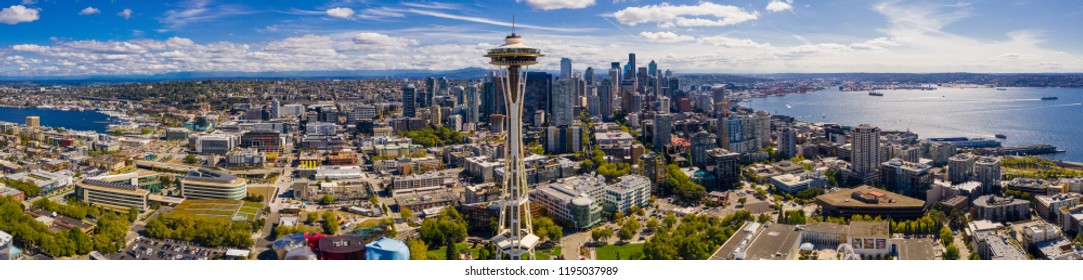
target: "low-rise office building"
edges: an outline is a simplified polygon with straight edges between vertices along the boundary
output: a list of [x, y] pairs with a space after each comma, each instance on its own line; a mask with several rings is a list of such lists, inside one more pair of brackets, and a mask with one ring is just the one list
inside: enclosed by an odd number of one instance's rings
[[979, 256], [985, 260], [1027, 260], [1028, 258], [1023, 249], [1017, 246], [1011, 241], [1011, 237], [996, 230], [990, 230], [988, 231], [978, 231], [973, 237], [974, 249]]
[[772, 177], [770, 180], [771, 184], [775, 186], [777, 191], [793, 195], [808, 189], [823, 189], [826, 181], [826, 175], [813, 171], [807, 171], [799, 174], [784, 174]]
[[160, 174], [157, 172], [141, 169], [135, 170], [137, 171], [112, 175], [98, 176], [91, 179], [115, 183], [125, 183], [125, 184], [137, 186], [141, 189], [147, 190], [153, 193], [159, 193], [163, 187], [160, 178]]
[[578, 229], [590, 228], [602, 220], [602, 210], [601, 201], [592, 196], [592, 192], [596, 193], [605, 188], [604, 177], [581, 176], [563, 179], [557, 182], [543, 185], [536, 188], [531, 194], [531, 201], [547, 210], [548, 215], [558, 223]]
[[416, 213], [420, 213], [427, 209], [452, 206], [456, 204], [458, 196], [447, 189], [438, 189], [434, 190], [412, 190], [395, 194], [395, 202], [399, 209], [409, 209]]
[[985, 195], [974, 200], [971, 209], [971, 214], [973, 219], [988, 220], [999, 222], [1017, 221], [1030, 219], [1030, 204], [1027, 200], [1019, 199], [1012, 197], [1001, 197], [993, 195]]
[[318, 181], [306, 183], [295, 183], [292, 187], [296, 198], [303, 201], [318, 201], [329, 194], [336, 201], [346, 201], [366, 199], [371, 196], [368, 186], [364, 183], [359, 181], [343, 181], [329, 182]]
[[414, 174], [396, 177], [392, 184], [395, 191], [403, 191], [415, 189], [431, 188], [432, 187], [443, 186], [445, 182], [444, 174], [435, 172], [433, 173], [419, 174]]
[[124, 211], [133, 207], [140, 211], [144, 211], [149, 207], [148, 200], [150, 192], [131, 184], [90, 179], [84, 179], [76, 182], [75, 198], [80, 201], [93, 205], [101, 206], [115, 210]]
[[224, 155], [230, 152], [237, 145], [237, 139], [234, 135], [214, 134], [202, 135], [192, 136], [190, 141], [193, 146], [195, 153], [201, 154]]
[[1038, 215], [1042, 218], [1053, 222], [1057, 222], [1061, 215], [1059, 213], [1059, 209], [1070, 208], [1080, 204], [1081, 195], [1077, 193], [1063, 193], [1050, 196], [1046, 195], [1034, 196], [1037, 203], [1036, 208]]
[[327, 179], [332, 180], [359, 179], [363, 177], [362, 171], [360, 166], [320, 166], [316, 168], [315, 179], [318, 180], [323, 180]]
[[638, 175], [626, 175], [620, 177], [618, 183], [607, 186], [604, 192], [605, 193], [603, 207], [606, 213], [614, 213], [618, 211], [626, 213], [630, 211], [632, 206], [644, 207], [649, 204], [651, 185], [650, 181], [646, 177]]
[[180, 183], [182, 197], [189, 199], [227, 199], [236, 200], [243, 199], [247, 194], [247, 184], [245, 180], [234, 175], [205, 168], [201, 168], [197, 171], [186, 175], [176, 176]]

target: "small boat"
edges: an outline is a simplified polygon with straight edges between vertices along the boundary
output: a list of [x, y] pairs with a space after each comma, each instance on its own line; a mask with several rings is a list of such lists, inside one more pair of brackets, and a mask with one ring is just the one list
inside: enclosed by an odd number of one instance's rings
[[1005, 91], [1008, 89], [1004, 88], [996, 88], [997, 91]]
[[884, 96], [884, 94], [879, 92], [869, 92], [868, 95], [871, 96]]
[[995, 134], [995, 137], [1001, 139], [1006, 139], [1006, 135], [1002, 134]]
[[1041, 100], [1055, 100], [1059, 99], [1058, 97], [1054, 96], [1045, 96], [1047, 97], [1042, 97]]

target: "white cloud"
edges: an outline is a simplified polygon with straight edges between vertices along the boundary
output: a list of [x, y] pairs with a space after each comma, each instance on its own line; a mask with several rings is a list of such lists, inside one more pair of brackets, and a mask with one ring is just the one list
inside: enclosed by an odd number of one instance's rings
[[641, 23], [655, 22], [664, 27], [726, 26], [733, 25], [757, 19], [760, 13], [754, 11], [748, 11], [740, 7], [729, 5], [720, 5], [709, 2], [702, 2], [696, 5], [671, 5], [667, 3], [637, 7], [629, 7], [616, 12], [612, 15], [621, 23], [630, 26], [634, 26]]
[[372, 8], [363, 10], [359, 13], [358, 13], [357, 17], [363, 19], [376, 20], [380, 20], [388, 18], [401, 18], [405, 16], [404, 14], [392, 8], [381, 7], [379, 8]]
[[351, 18], [356, 12], [350, 8], [338, 7], [326, 10], [326, 14], [329, 16], [338, 18], [347, 19]]
[[579, 9], [591, 6], [595, 4], [595, 0], [523, 0], [530, 7], [534, 9], [544, 10], [567, 9]]
[[[500, 26], [511, 27], [512, 23], [508, 22], [498, 21], [485, 18], [466, 16], [450, 14], [441, 12], [415, 9], [408, 9], [402, 11], [411, 13], [441, 18], [458, 20]], [[565, 28], [541, 26], [535, 25], [516, 23], [515, 26], [521, 28], [550, 31], [567, 32], [579, 32], [592, 30], [588, 28]]]
[[176, 9], [171, 9], [164, 12], [163, 17], [158, 20], [171, 29], [179, 29], [193, 23], [208, 22], [213, 21], [232, 16], [242, 15], [254, 13], [247, 8], [239, 5], [229, 4], [214, 4], [212, 0], [189, 0], [180, 3]]
[[88, 15], [99, 14], [101, 11], [99, 9], [92, 7], [87, 7], [79, 12], [78, 14], [81, 15]]
[[13, 5], [0, 11], [0, 23], [12, 25], [25, 22], [32, 22], [39, 19], [39, 10], [34, 8], [28, 8], [22, 5]]
[[770, 0], [769, 4], [767, 5], [765, 9], [770, 12], [792, 11], [793, 7], [792, 8], [793, 0]]
[[695, 41], [694, 37], [686, 35], [679, 35], [675, 33], [671, 32], [642, 32], [638, 35], [645, 40], [653, 42], [666, 43], [673, 43]]
[[702, 37], [696, 40], [698, 43], [719, 47], [730, 48], [768, 48], [772, 46], [767, 43], [757, 43], [748, 39], [739, 39], [728, 37], [724, 35], [720, 35], [718, 36], [712, 36]]
[[363, 48], [385, 49], [388, 48], [405, 48], [412, 45], [417, 45], [419, 41], [406, 38], [398, 38], [378, 33], [370, 32], [363, 32], [355, 35], [352, 39], [353, 43]]
[[117, 16], [123, 17], [126, 20], [130, 19], [133, 13], [134, 12], [130, 9], [126, 8], [127, 9], [124, 9], [120, 12], [117, 13]]
[[23, 0], [20, 2], [24, 5], [32, 5], [37, 4], [37, 0]]
[[900, 45], [898, 43], [888, 38], [884, 37], [879, 37], [865, 42], [849, 44], [848, 47], [859, 50], [882, 50], [888, 47], [892, 47]]

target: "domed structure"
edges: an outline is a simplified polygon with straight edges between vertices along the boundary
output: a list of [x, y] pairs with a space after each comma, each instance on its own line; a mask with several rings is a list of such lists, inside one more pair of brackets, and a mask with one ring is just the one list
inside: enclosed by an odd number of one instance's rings
[[365, 247], [366, 260], [409, 260], [410, 256], [409, 248], [404, 242], [397, 240], [384, 237], [380, 239], [367, 244]]

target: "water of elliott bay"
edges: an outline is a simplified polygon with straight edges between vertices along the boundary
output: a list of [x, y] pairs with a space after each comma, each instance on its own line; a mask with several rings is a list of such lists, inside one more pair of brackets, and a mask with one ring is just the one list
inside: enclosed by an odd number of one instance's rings
[[[1069, 161], [1083, 162], [1083, 105], [1083, 89], [1073, 88], [1006, 88], [1002, 90], [991, 88], [941, 88], [931, 91], [909, 90], [885, 90], [883, 97], [869, 96], [867, 91], [843, 92], [834, 87], [825, 90], [804, 94], [752, 99], [743, 105], [775, 114], [791, 116], [803, 121], [835, 123], [851, 126], [864, 123], [877, 125], [886, 130], [909, 130], [919, 134], [920, 138], [941, 137], [976, 137], [993, 138], [995, 134], [1004, 134], [1008, 139], [1000, 139], [1006, 147], [1036, 144], [1050, 144], [1068, 152], [1048, 157]], [[1058, 100], [1040, 100], [1046, 96], [1056, 96]]]

